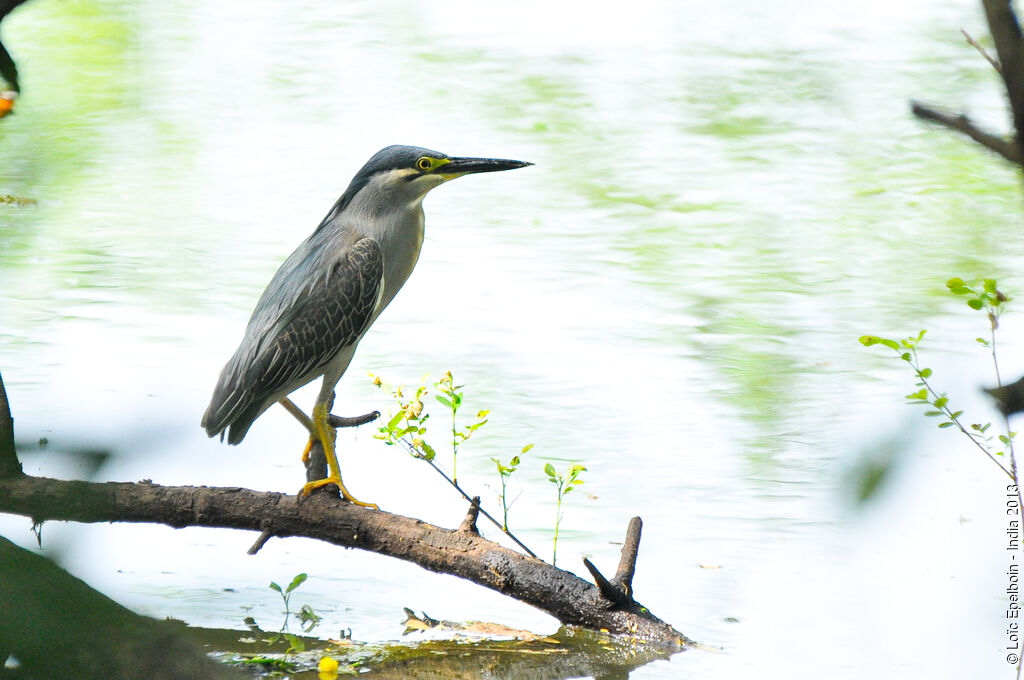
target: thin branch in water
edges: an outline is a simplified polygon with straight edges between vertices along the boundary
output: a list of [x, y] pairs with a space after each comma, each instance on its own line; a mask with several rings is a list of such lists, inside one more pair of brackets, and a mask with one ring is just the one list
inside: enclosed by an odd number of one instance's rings
[[[531, 550], [489, 513], [480, 506], [479, 512], [528, 554], [534, 558], [538, 556]], [[460, 486], [431, 460], [425, 458], [412, 451], [411, 454], [425, 461], [467, 500], [473, 503], [474, 497], [469, 496]]]

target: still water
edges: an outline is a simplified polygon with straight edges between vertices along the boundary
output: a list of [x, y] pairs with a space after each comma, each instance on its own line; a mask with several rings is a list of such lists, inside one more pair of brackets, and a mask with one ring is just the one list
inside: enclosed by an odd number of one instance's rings
[[[28, 209], [0, 205], [0, 360], [27, 472], [52, 476], [236, 486], [292, 492], [301, 486], [303, 431], [280, 409], [266, 413], [239, 448], [208, 440], [198, 424], [219, 370], [235, 348], [254, 302], [281, 261], [311, 231], [365, 160], [387, 143], [415, 144], [456, 154], [521, 158], [535, 168], [459, 179], [427, 197], [427, 239], [415, 274], [365, 340], [339, 389], [337, 413], [352, 414], [389, 407], [366, 373], [413, 386], [451, 370], [466, 387], [466, 409], [491, 409], [491, 419], [459, 456], [459, 477], [495, 508], [498, 479], [492, 461], [534, 444], [512, 481], [511, 527], [542, 556], [550, 551], [556, 500], [542, 466], [586, 464], [585, 485], [566, 500], [558, 563], [583, 574], [582, 555], [612, 571], [629, 517], [646, 521], [634, 592], [661, 618], [722, 652], [694, 651], [636, 670], [631, 678], [900, 674], [918, 677], [1007, 676], [1004, 479], [980, 454], [901, 403], [913, 382], [894, 360], [857, 344], [859, 334], [930, 331], [927, 360], [940, 382], [976, 420], [994, 419], [976, 386], [991, 383], [990, 366], [974, 342], [986, 322], [943, 291], [948, 276], [996, 276], [1009, 292], [1023, 296], [1020, 179], [1006, 164], [953, 135], [912, 120], [909, 98], [947, 104], [996, 129], [1006, 129], [1002, 95], [994, 72], [959, 34], [986, 35], [979, 7], [969, 2], [761, 3], [636, 2], [606, 10], [584, 3], [209, 3], [40, 0], [21, 7], [4, 24], [4, 39], [21, 66], [23, 98], [0, 126], [0, 193], [38, 200]], [[238, 627], [246, 615], [276, 626], [281, 603], [266, 583], [310, 573], [293, 600], [322, 614], [324, 637], [350, 626], [357, 640], [397, 638], [404, 605], [447, 620], [489, 620], [549, 633], [555, 621], [502, 596], [389, 559], [296, 539], [273, 540], [254, 558], [244, 553], [255, 537], [239, 531], [47, 524], [42, 546], [72, 572], [138, 612], [211, 627]], [[445, 526], [457, 525], [465, 506], [423, 467], [361, 429], [339, 440], [346, 483], [357, 497]], [[852, 501], [855, 469], [886, 454], [897, 462], [877, 497], [862, 507]], [[1023, 325], [1011, 312], [1000, 336], [1004, 374], [1020, 376]], [[25, 519], [4, 517], [0, 533], [24, 545], [35, 544]], [[95, 473], [80, 461], [89, 450], [112, 454]], [[297, 396], [309, 408], [315, 387]]]

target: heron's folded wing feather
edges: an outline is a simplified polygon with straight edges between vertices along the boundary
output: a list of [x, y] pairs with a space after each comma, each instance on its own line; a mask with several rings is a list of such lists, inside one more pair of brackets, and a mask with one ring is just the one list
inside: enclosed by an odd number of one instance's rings
[[327, 272], [310, 282], [303, 293], [283, 313], [263, 339], [254, 359], [244, 373], [243, 387], [258, 398], [269, 396], [313, 371], [323, 369], [343, 348], [356, 343], [373, 319], [383, 283], [383, 262], [379, 245], [374, 239], [363, 238], [344, 251], [331, 263]]

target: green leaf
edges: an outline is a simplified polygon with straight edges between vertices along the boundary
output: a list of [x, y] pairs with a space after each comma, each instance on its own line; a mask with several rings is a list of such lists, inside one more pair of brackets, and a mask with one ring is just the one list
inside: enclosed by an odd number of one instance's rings
[[977, 298], [975, 298], [967, 301], [968, 306], [975, 310], [980, 310], [983, 308], [984, 304], [982, 300]]
[[956, 419], [960, 417], [963, 413], [963, 410], [953, 412], [950, 416], [951, 419]]
[[943, 396], [936, 399], [933, 403], [936, 409], [940, 409], [944, 407], [949, 401], [948, 397]]
[[479, 420], [480, 419], [486, 418], [489, 414], [490, 410], [479, 410], [476, 416]]
[[934, 411], [926, 411], [923, 415], [930, 417], [940, 416], [945, 415], [940, 411], [936, 411], [932, 410]]
[[546, 463], [544, 467], [544, 471], [552, 480], [556, 479], [557, 475], [555, 470], [551, 463]]
[[295, 589], [303, 583], [307, 578], [307, 573], [300, 573], [295, 576], [289, 585], [287, 589], [289, 593]]
[[452, 403], [447, 399], [439, 395], [435, 395], [436, 400], [444, 406], [448, 408], [452, 408]]
[[932, 369], [928, 368], [924, 368], [919, 371], [919, 376], [926, 379], [932, 376]]
[[280, 585], [275, 582], [272, 581], [269, 585], [270, 588], [282, 594], [283, 594], [283, 591]]
[[305, 644], [299, 637], [289, 633], [286, 633], [285, 635], [289, 643], [290, 647], [296, 651], [301, 652], [305, 651]]
[[520, 460], [518, 456], [515, 456], [511, 459], [509, 464], [511, 468], [515, 468], [520, 464]]
[[394, 415], [388, 423], [386, 427], [387, 430], [393, 430], [401, 421], [404, 416], [404, 411], [400, 411]]
[[985, 291], [989, 293], [995, 293], [997, 289], [997, 283], [995, 279], [987, 278], [983, 280], [983, 286]]
[[926, 389], [922, 389], [918, 391], [907, 395], [906, 395], [905, 399], [912, 400], [927, 400], [928, 393]]
[[435, 451], [427, 442], [423, 442], [421, 447], [425, 455], [425, 459], [429, 461], [434, 459], [436, 455]]
[[865, 346], [872, 346], [877, 344], [881, 344], [894, 350], [899, 350], [899, 344], [893, 340], [872, 335], [860, 336], [859, 341]]
[[1004, 445], [1009, 444], [1009, 438], [1004, 435], [1000, 434], [998, 437], [999, 441], [1004, 444]]
[[960, 287], [964, 285], [964, 281], [959, 277], [952, 277], [946, 282], [946, 286], [951, 289], [956, 287]]
[[534, 444], [531, 443], [526, 445], [521, 449], [521, 454], [525, 454], [526, 453], [534, 447]]
[[946, 428], [950, 427], [954, 425], [954, 423], [950, 422], [945, 422], [941, 423], [937, 426], [940, 428]]

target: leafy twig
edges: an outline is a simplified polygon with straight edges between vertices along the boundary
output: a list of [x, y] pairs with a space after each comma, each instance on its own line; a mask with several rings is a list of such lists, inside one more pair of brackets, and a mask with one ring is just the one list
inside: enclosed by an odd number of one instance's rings
[[578, 478], [581, 473], [587, 470], [582, 464], [572, 464], [564, 475], [556, 471], [551, 463], [547, 463], [544, 468], [544, 472], [548, 475], [548, 480], [557, 486], [557, 498], [555, 531], [553, 545], [553, 554], [552, 565], [556, 567], [558, 534], [562, 517], [561, 509], [563, 498], [577, 486], [583, 484], [583, 480]]
[[[425, 385], [417, 389], [413, 398], [406, 402], [403, 387], [396, 388], [392, 394], [398, 405], [399, 409], [385, 425], [379, 428], [379, 433], [374, 437], [389, 445], [398, 445], [413, 457], [426, 462], [468, 501], [472, 502], [473, 497], [459, 485], [453, 475], [449, 476], [435, 463], [436, 451], [425, 439], [427, 429], [425, 425], [431, 416], [424, 408], [423, 399], [429, 392]], [[487, 422], [488, 410], [477, 412], [477, 421], [459, 431], [453, 424], [453, 448], [469, 439], [475, 431]], [[507, 528], [507, 522], [503, 525], [482, 507], [479, 512], [532, 557], [538, 557]], [[448, 395], [455, 393], [463, 386], [455, 386], [449, 371], [438, 385], [447, 382]], [[373, 383], [383, 389], [385, 385], [380, 376], [373, 376]], [[447, 406], [455, 403], [450, 397], [447, 404], [439, 398], [439, 402]], [[458, 393], [457, 403], [461, 405], [462, 395]]]

